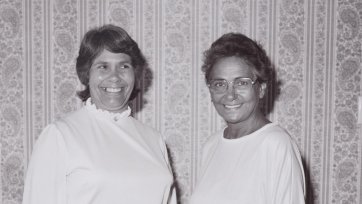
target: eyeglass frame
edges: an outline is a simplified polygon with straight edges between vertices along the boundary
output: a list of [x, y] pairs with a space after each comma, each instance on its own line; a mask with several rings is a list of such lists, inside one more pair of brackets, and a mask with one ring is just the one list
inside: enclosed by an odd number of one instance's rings
[[[209, 88], [211, 90], [216, 93], [225, 93], [228, 89], [230, 84], [234, 84], [236, 80], [241, 79], [247, 79], [251, 81], [251, 86], [249, 88], [253, 86], [259, 81], [257, 77], [255, 80], [254, 80], [249, 77], [238, 77], [233, 80], [234, 81], [229, 81], [225, 79], [216, 79], [210, 80], [207, 84], [207, 85]], [[212, 88], [211, 87], [211, 83], [216, 80], [218, 80], [226, 82], [227, 86], [226, 86], [225, 90], [221, 91], [218, 91]], [[235, 89], [235, 85], [233, 85], [233, 89], [240, 91], [236, 88]], [[245, 90], [247, 90], [246, 88]]]

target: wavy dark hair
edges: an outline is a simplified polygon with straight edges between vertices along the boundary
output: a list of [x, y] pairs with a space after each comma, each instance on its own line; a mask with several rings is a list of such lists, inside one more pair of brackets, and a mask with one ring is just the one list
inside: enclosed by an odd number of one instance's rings
[[[266, 83], [267, 86], [266, 91], [266, 95], [269, 95], [270, 106], [273, 106], [274, 102], [276, 98], [279, 94], [279, 90], [278, 86], [281, 85], [276, 80], [276, 76], [274, 67], [262, 46], [255, 41], [244, 35], [240, 33], [228, 33], [223, 35], [213, 43], [209, 49], [204, 52], [204, 59], [202, 67], [202, 70], [205, 74], [205, 79], [207, 84], [210, 79], [210, 74], [213, 67], [219, 60], [226, 57], [230, 57], [234, 56], [239, 57], [245, 61], [251, 68], [259, 83]], [[266, 107], [263, 111], [268, 114], [271, 111], [272, 107]], [[265, 100], [262, 101], [265, 103]]]
[[266, 82], [270, 80], [271, 78], [272, 65], [271, 62], [262, 46], [257, 43], [251, 39], [244, 35], [239, 33], [227, 33], [222, 36], [213, 43], [209, 49], [204, 52], [204, 62], [202, 66], [202, 70], [205, 74], [206, 83], [210, 80], [210, 73], [212, 68], [217, 61], [223, 58], [228, 57], [234, 56], [239, 57], [244, 60], [248, 64], [254, 68], [253, 72], [254, 72], [260, 81]]
[[148, 66], [147, 62], [144, 56], [139, 48], [137, 43], [133, 40], [125, 30], [120, 27], [111, 24], [107, 24], [100, 27], [94, 28], [88, 31], [84, 36], [82, 40], [80, 45], [79, 54], [76, 60], [76, 69], [78, 77], [80, 81], [85, 87], [85, 89], [76, 93], [82, 101], [86, 101], [90, 96], [89, 81], [89, 77], [90, 69], [93, 63], [95, 58], [99, 56], [104, 49], [114, 53], [122, 53], [126, 54], [130, 56], [132, 65], [135, 70], [135, 81], [136, 81], [134, 89], [133, 89], [129, 100], [133, 100], [137, 95], [140, 90], [139, 83], [137, 83], [137, 80], [141, 80], [143, 72]]

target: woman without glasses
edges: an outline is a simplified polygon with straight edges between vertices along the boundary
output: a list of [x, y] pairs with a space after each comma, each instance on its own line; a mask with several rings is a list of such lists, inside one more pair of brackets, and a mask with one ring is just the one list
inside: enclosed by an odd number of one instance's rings
[[206, 82], [208, 86], [213, 104], [217, 112], [225, 121], [227, 126], [210, 138], [203, 151], [203, 166], [199, 181], [191, 198], [192, 204], [284, 204], [305, 204], [304, 197], [305, 187], [303, 169], [300, 154], [296, 145], [287, 132], [278, 125], [269, 121], [263, 114], [261, 102], [270, 87], [273, 77], [271, 63], [264, 50], [255, 42], [242, 34], [230, 33], [224, 35], [213, 43], [210, 49], [205, 52], [204, 64], [202, 68], [205, 74]]
[[23, 200], [23, 204], [109, 204], [113, 203], [138, 204], [157, 204], [176, 203], [173, 188], [173, 179], [169, 164], [165, 145], [159, 133], [136, 120], [130, 115], [131, 110], [128, 104], [136, 95], [139, 82], [147, 63], [136, 43], [122, 28], [111, 25], [107, 25], [88, 31], [82, 40], [76, 64], [76, 68], [78, 76], [85, 89], [77, 94], [85, 102], [85, 106], [45, 128], [39, 138], [33, 152], [26, 178]]

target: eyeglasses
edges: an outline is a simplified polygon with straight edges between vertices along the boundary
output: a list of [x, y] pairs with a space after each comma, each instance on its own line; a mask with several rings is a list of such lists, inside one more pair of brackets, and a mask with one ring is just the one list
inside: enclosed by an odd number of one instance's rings
[[228, 88], [229, 84], [233, 84], [233, 88], [237, 91], [239, 91], [250, 90], [250, 89], [257, 81], [257, 79], [253, 81], [251, 78], [244, 77], [241, 77], [237, 78], [232, 81], [228, 81], [224, 79], [216, 79], [212, 80], [208, 83], [208, 87], [213, 91], [217, 93], [221, 93], [225, 92]]

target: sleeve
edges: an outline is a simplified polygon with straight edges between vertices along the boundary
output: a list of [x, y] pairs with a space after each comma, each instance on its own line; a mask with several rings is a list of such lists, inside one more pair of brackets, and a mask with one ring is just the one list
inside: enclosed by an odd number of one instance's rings
[[208, 139], [202, 147], [201, 150], [201, 158], [198, 166], [197, 175], [197, 180], [196, 178], [197, 183], [198, 183], [206, 170], [207, 167], [214, 154], [219, 141], [220, 134], [222, 134], [222, 132], [217, 132], [208, 138]]
[[26, 176], [23, 197], [23, 204], [62, 204], [66, 203], [66, 160], [65, 145], [61, 134], [54, 124], [51, 124], [44, 129], [37, 141], [32, 154]]
[[177, 204], [177, 202], [176, 189], [173, 185], [172, 188], [172, 190], [170, 196], [169, 196], [167, 204]]
[[272, 148], [268, 162], [270, 168], [266, 168], [271, 172], [270, 177], [266, 180], [269, 180], [269, 186], [267, 191], [269, 195], [267, 196], [269, 200], [268, 202], [275, 204], [305, 204], [305, 199], [304, 195], [305, 191], [305, 184], [304, 173], [300, 154], [294, 142], [287, 136], [282, 141], [278, 141]]
[[[169, 187], [168, 186], [164, 195], [163, 202], [161, 203], [166, 204], [177, 204], [177, 197], [175, 183], [173, 181]], [[171, 175], [173, 176], [172, 169], [170, 162], [170, 160], [165, 142], [160, 134], [160, 141], [159, 139], [160, 147], [162, 152], [166, 163]]]

